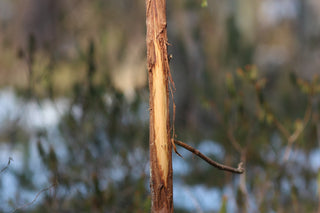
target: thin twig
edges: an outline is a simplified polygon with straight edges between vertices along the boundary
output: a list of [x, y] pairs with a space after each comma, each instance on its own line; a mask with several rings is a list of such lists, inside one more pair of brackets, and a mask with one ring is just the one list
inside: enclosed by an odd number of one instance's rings
[[7, 165], [3, 168], [1, 169], [0, 174], [6, 170], [9, 166], [11, 162], [12, 161], [14, 160], [10, 157], [9, 157]]
[[288, 139], [290, 137], [290, 133], [289, 132], [279, 120], [274, 116], [273, 121], [276, 127], [285, 138]]
[[190, 199], [193, 203], [195, 207], [197, 210], [196, 212], [199, 213], [203, 213], [203, 211], [199, 202], [196, 197], [194, 193], [191, 192], [189, 188], [185, 187], [183, 187], [188, 194], [190, 198]]
[[38, 198], [42, 193], [51, 189], [52, 188], [56, 187], [57, 183], [53, 183], [52, 185], [48, 187], [43, 189], [37, 193], [35, 197], [32, 201], [21, 206], [14, 209], [11, 213], [17, 212], [16, 211], [27, 207], [30, 206], [35, 203]]
[[234, 136], [233, 131], [233, 127], [232, 129], [231, 125], [227, 132], [228, 139], [229, 139], [232, 145], [240, 154], [244, 153], [244, 149], [242, 148], [240, 144], [236, 139]]
[[[176, 154], [182, 158], [183, 158], [181, 154], [177, 151], [174, 141], [175, 136], [175, 121], [176, 107], [174, 99], [174, 93], [176, 89], [175, 86], [170, 70], [168, 70], [167, 73], [169, 81], [169, 85], [171, 97], [172, 103], [172, 110], [173, 114], [172, 115], [172, 128], [171, 126], [172, 132], [172, 139], [171, 137], [172, 146]], [[169, 61], [169, 56], [168, 59]], [[168, 66], [169, 68], [169, 63]]]
[[301, 128], [297, 128], [293, 133], [292, 135], [291, 135], [287, 138], [288, 142], [287, 146], [284, 153], [283, 161], [286, 162], [290, 159], [289, 158], [292, 148], [293, 143], [295, 142], [304, 130], [308, 123], [311, 117], [312, 111], [312, 96], [311, 98], [310, 96], [308, 105], [304, 115], [302, 126]]
[[224, 165], [217, 162], [209, 158], [203, 154], [198, 150], [192, 147], [181, 141], [175, 140], [174, 141], [175, 143], [180, 146], [184, 148], [193, 153], [204, 160], [211, 165], [221, 170], [227, 171], [235, 173], [242, 174], [244, 171], [243, 164], [241, 161], [238, 165], [238, 168], [235, 168]]

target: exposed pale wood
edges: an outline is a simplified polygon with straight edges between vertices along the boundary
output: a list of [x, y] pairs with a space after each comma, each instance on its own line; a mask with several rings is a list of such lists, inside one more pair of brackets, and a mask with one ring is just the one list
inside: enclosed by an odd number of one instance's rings
[[[168, 130], [167, 126], [168, 118], [168, 105], [167, 82], [167, 78], [164, 67], [160, 60], [157, 60], [154, 67], [153, 72], [153, 91], [152, 89], [154, 105], [153, 103], [154, 120], [154, 124], [155, 138], [154, 137], [155, 142], [158, 161], [160, 168], [159, 168], [163, 173], [164, 176], [167, 176], [169, 171], [168, 164], [168, 152], [172, 152], [168, 148]], [[155, 51], [156, 59], [161, 59], [161, 50], [158, 43], [154, 42]], [[167, 179], [164, 179], [164, 186], [167, 186]]]
[[149, 102], [150, 108], [150, 177], [150, 183], [152, 206], [151, 212], [163, 212], [168, 213], [173, 212], [172, 185], [172, 146], [170, 138], [169, 108], [168, 75], [169, 71], [167, 48], [166, 12], [166, 0], [146, 0], [146, 14], [147, 36], [147, 54], [149, 78], [149, 84], [150, 98]]

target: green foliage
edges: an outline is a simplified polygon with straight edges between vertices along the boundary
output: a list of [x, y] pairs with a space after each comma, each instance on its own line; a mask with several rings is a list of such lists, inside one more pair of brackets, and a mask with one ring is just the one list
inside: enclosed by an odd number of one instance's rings
[[201, 5], [201, 7], [207, 7], [208, 5], [207, 0], [202, 0]]
[[222, 200], [222, 204], [220, 209], [219, 212], [220, 213], [227, 213], [227, 199], [228, 201], [227, 197], [224, 196]]

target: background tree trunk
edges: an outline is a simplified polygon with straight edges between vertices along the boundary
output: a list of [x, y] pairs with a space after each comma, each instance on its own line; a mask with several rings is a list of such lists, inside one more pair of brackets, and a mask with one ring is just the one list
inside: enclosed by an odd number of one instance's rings
[[149, 78], [149, 84], [150, 98], [149, 102], [150, 106], [150, 182], [152, 205], [152, 212], [173, 212], [173, 201], [172, 178], [172, 146], [170, 138], [169, 106], [168, 77], [170, 72], [169, 68], [167, 50], [166, 9], [166, 0], [146, 0], [146, 4], [147, 46], [147, 54]]

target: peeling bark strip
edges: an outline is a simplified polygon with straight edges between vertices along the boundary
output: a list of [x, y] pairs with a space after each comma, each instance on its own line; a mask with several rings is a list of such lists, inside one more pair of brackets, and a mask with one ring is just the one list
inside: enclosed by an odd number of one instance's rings
[[168, 63], [167, 44], [166, 13], [166, 0], [146, 0], [146, 14], [147, 36], [146, 40], [147, 44], [147, 55], [149, 78], [149, 84], [150, 98], [149, 100], [150, 110], [150, 180], [152, 207], [151, 212], [161, 212], [168, 213], [173, 212], [172, 181], [172, 146], [170, 138], [169, 105], [168, 77], [170, 71]]

